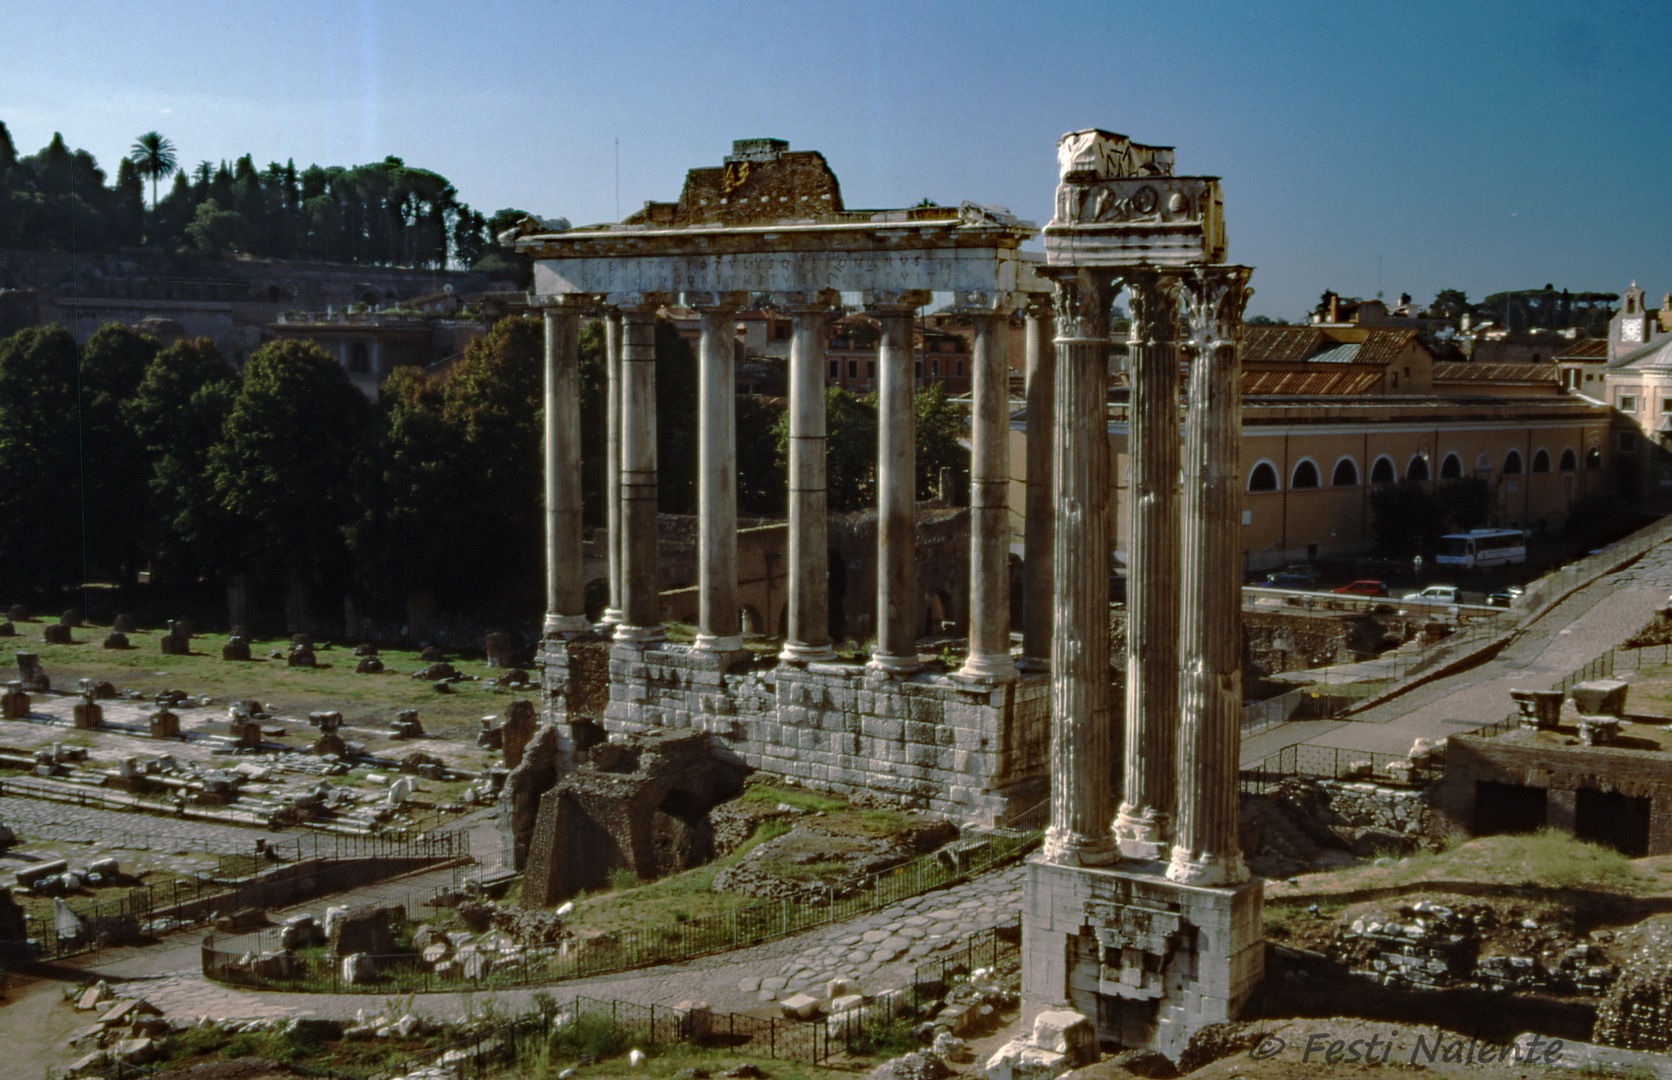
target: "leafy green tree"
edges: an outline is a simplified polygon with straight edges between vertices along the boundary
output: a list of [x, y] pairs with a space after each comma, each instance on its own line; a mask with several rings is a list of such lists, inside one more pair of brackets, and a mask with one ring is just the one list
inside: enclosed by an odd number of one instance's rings
[[144, 218], [143, 187], [138, 171], [131, 161], [124, 158], [119, 164], [117, 177], [111, 199], [110, 216], [111, 239], [117, 244], [123, 246], [138, 246], [144, 237]]
[[1451, 288], [1443, 288], [1438, 291], [1430, 307], [1430, 312], [1435, 315], [1447, 318], [1457, 318], [1465, 312], [1471, 310], [1471, 306], [1463, 290]]
[[235, 210], [224, 210], [216, 200], [211, 197], [198, 205], [191, 223], [186, 226], [186, 234], [197, 247], [204, 252], [237, 251], [249, 251], [258, 233], [243, 216]]
[[151, 180], [153, 192], [153, 210], [157, 204], [157, 182], [175, 173], [178, 168], [178, 161], [175, 149], [171, 141], [153, 131], [141, 135], [133, 144], [127, 159], [133, 163], [140, 175]]
[[1442, 482], [1436, 488], [1435, 496], [1446, 521], [1457, 531], [1467, 531], [1487, 525], [1496, 507], [1496, 490], [1490, 482], [1480, 477], [1466, 476]]
[[950, 401], [943, 382], [933, 382], [914, 393], [917, 498], [924, 499], [940, 495], [940, 475], [943, 468], [954, 470], [953, 493], [962, 493], [966, 502], [969, 488], [969, 453], [959, 441], [963, 430], [963, 413]]
[[312, 585], [338, 584], [347, 568], [346, 531], [357, 517], [350, 464], [364, 451], [371, 420], [371, 405], [349, 380], [342, 367], [312, 344], [281, 339], [260, 347], [249, 357], [220, 441], [209, 450], [208, 469], [219, 502], [240, 527], [238, 556], [253, 578], [270, 583], [299, 581]]
[[1444, 510], [1435, 494], [1420, 482], [1405, 481], [1376, 487], [1370, 492], [1371, 526], [1378, 552], [1386, 556], [1404, 559], [1433, 549], [1438, 538], [1444, 531]]
[[689, 343], [679, 336], [677, 329], [669, 320], [658, 318], [655, 329], [656, 359], [656, 420], [659, 509], [665, 513], [694, 513], [696, 509], [698, 434], [695, 404], [698, 397], [696, 358]]
[[83, 572], [83, 535], [77, 378], [80, 356], [72, 335], [60, 325], [27, 328], [0, 342], [0, 519], [9, 523], [0, 532], [0, 583], [11, 596], [32, 594], [44, 600], [55, 599], [56, 592], [80, 582]]
[[209, 465], [211, 451], [220, 441], [238, 391], [237, 374], [210, 340], [200, 338], [176, 342], [158, 352], [149, 362], [133, 394], [121, 406], [122, 417], [140, 444], [147, 472], [146, 485], [149, 502], [142, 534], [163, 581], [177, 586], [223, 572], [235, 565], [237, 529], [219, 499]]
[[738, 469], [737, 494], [739, 511], [746, 515], [769, 516], [784, 512], [787, 493], [786, 459], [778, 450], [778, 431], [785, 413], [783, 406], [754, 395], [738, 395], [735, 404], [735, 425]]
[[[827, 506], [831, 511], [852, 511], [876, 506], [876, 466], [879, 432], [878, 414], [873, 397], [852, 394], [837, 387], [827, 387], [825, 400], [827, 440], [826, 471]], [[786, 411], [779, 424], [780, 458], [788, 468], [788, 416]]]
[[123, 404], [132, 399], [160, 345], [155, 338], [113, 322], [98, 329], [81, 350], [79, 373], [80, 420], [79, 429], [81, 488], [89, 574], [102, 580], [126, 582], [144, 554], [142, 528], [135, 528], [147, 515], [146, 485], [148, 469], [142, 446], [122, 412]]

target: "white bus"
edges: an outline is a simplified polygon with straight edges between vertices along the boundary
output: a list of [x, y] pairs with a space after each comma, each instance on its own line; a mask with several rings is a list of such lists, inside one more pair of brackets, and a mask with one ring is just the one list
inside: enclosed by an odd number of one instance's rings
[[1440, 550], [1437, 559], [1438, 565], [1468, 569], [1481, 569], [1511, 564], [1524, 563], [1526, 559], [1525, 534], [1522, 530], [1504, 529], [1477, 529], [1467, 533], [1442, 536]]

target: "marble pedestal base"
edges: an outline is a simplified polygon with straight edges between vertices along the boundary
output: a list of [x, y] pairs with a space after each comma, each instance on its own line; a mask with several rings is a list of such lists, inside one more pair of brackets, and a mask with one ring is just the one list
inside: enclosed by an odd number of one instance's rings
[[1230, 889], [1179, 885], [1164, 878], [1166, 863], [1128, 861], [1113, 867], [1068, 867], [1047, 863], [1036, 856], [1029, 860], [1022, 915], [1022, 1019], [1025, 1027], [1040, 1011], [1070, 1008], [1091, 1019], [1101, 1043], [1155, 1049], [1176, 1062], [1195, 1031], [1208, 1024], [1233, 1020], [1263, 976], [1263, 882], [1255, 880]]

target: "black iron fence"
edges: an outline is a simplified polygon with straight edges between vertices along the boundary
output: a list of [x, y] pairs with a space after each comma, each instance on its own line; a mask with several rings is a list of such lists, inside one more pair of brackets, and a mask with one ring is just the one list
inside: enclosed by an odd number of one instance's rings
[[1296, 777], [1373, 780], [1377, 782], [1425, 786], [1443, 774], [1443, 763], [1437, 757], [1414, 760], [1408, 755], [1307, 744], [1291, 744], [1261, 760], [1257, 765], [1240, 770], [1239, 785], [1243, 795], [1261, 795], [1276, 789], [1284, 780]]
[[[261, 838], [242, 850], [216, 851], [217, 869], [203, 875], [126, 888], [121, 896], [85, 904], [70, 903], [68, 916], [26, 916], [26, 936], [37, 957], [55, 958], [151, 937], [158, 933], [204, 925], [223, 914], [251, 909], [271, 909], [299, 903], [468, 855], [469, 839], [465, 833], [442, 832], [415, 839], [356, 837], [314, 834], [276, 842]], [[175, 849], [183, 842], [174, 837]]]
[[477, 1080], [513, 1071], [522, 1075], [537, 1074], [583, 1058], [603, 1059], [636, 1048], [652, 1053], [657, 1048], [683, 1044], [709, 1047], [736, 1054], [818, 1065], [838, 1053], [866, 1053], [868, 1040], [905, 1018], [915, 1018], [919, 1007], [942, 999], [957, 980], [982, 967], [992, 968], [1020, 952], [1020, 920], [969, 935], [963, 947], [916, 968], [911, 981], [905, 987], [875, 996], [864, 1005], [835, 1016], [801, 1020], [639, 1004], [574, 995], [562, 1004], [552, 1002], [532, 1013], [427, 1051], [424, 1060], [392, 1065], [388, 1075], [400, 1075], [422, 1065], [445, 1063], [459, 1080]]
[[507, 987], [570, 979], [671, 962], [755, 944], [821, 925], [847, 920], [988, 869], [1032, 846], [1040, 835], [1048, 803], [1040, 803], [1010, 820], [1026, 822], [1027, 829], [1001, 829], [975, 840], [956, 843], [892, 869], [869, 875], [842, 892], [833, 887], [805, 898], [764, 901], [719, 914], [640, 930], [627, 930], [533, 945], [438, 947], [428, 959], [416, 949], [352, 960], [328, 955], [323, 949], [284, 949], [280, 928], [210, 933], [202, 944], [202, 970], [208, 979], [234, 985], [297, 991], [385, 993]]

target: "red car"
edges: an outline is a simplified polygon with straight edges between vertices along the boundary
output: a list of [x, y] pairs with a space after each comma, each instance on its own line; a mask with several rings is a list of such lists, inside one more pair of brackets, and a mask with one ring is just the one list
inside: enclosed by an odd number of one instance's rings
[[1359, 595], [1373, 597], [1385, 597], [1389, 595], [1387, 585], [1380, 580], [1368, 579], [1362, 579], [1343, 586], [1332, 588], [1331, 593], [1342, 594]]

